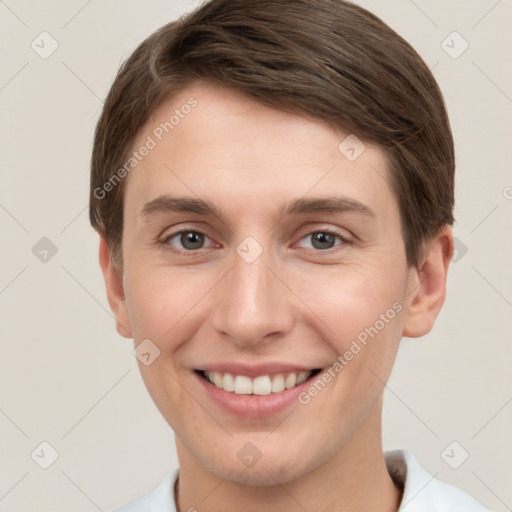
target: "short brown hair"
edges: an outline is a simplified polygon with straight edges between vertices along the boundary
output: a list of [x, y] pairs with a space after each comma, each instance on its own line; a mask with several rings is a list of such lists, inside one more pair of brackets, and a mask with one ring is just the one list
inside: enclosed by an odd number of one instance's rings
[[136, 136], [153, 112], [166, 100], [197, 79], [204, 79], [231, 87], [270, 107], [322, 119], [384, 149], [387, 157], [391, 186], [398, 201], [408, 264], [417, 266], [421, 259], [423, 242], [435, 235], [444, 224], [453, 224], [454, 186], [454, 147], [449, 121], [441, 92], [430, 70], [412, 47], [380, 19], [363, 8], [344, 0], [210, 0], [194, 11], [160, 28], [143, 41], [121, 66], [107, 97], [95, 133], [91, 162], [90, 219], [92, 226], [107, 239], [116, 268], [122, 268], [123, 195], [124, 180], [100, 198], [98, 193], [126, 161]]

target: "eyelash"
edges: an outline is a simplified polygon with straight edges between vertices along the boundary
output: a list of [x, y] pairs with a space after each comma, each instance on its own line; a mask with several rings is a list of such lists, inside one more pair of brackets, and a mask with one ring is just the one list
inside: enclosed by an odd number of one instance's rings
[[[207, 248], [203, 248], [192, 250], [182, 250], [173, 248], [169, 243], [170, 240], [178, 235], [185, 233], [191, 233], [200, 234], [208, 238], [208, 235], [203, 231], [199, 229], [186, 229], [167, 234], [164, 239], [160, 240], [159, 243], [163, 247], [179, 254], [191, 255]], [[300, 239], [301, 240], [315, 234], [320, 233], [329, 234], [339, 238], [342, 243], [328, 249], [323, 250], [319, 249], [312, 249], [317, 252], [329, 254], [334, 251], [341, 245], [346, 245], [352, 242], [335, 230], [327, 228], [328, 229], [321, 229], [310, 232]]]

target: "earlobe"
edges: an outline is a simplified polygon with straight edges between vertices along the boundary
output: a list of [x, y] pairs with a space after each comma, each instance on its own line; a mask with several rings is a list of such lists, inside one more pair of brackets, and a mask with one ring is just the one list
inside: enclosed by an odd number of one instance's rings
[[127, 309], [122, 278], [119, 274], [112, 261], [110, 248], [105, 238], [100, 234], [99, 255], [99, 260], [105, 283], [107, 296], [110, 307], [114, 315], [116, 322], [116, 328], [119, 334], [126, 338], [132, 338], [131, 325]]
[[406, 302], [407, 304], [402, 335], [408, 337], [420, 337], [430, 332], [445, 300], [447, 273], [449, 265], [453, 252], [453, 237], [450, 225], [445, 225], [438, 231], [437, 235], [428, 241], [425, 246], [424, 257], [418, 268], [411, 269], [409, 276], [409, 288]]

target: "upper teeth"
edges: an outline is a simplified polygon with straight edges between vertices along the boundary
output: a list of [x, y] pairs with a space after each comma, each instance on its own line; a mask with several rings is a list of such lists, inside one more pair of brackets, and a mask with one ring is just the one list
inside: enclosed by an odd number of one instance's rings
[[230, 392], [238, 394], [268, 395], [271, 393], [277, 393], [286, 389], [290, 389], [306, 381], [311, 375], [313, 371], [305, 371], [288, 373], [286, 378], [284, 374], [279, 374], [272, 377], [265, 375], [259, 376], [254, 379], [241, 375], [235, 376], [229, 373], [222, 373], [215, 371], [212, 372], [208, 371], [205, 374], [208, 380], [218, 388]]

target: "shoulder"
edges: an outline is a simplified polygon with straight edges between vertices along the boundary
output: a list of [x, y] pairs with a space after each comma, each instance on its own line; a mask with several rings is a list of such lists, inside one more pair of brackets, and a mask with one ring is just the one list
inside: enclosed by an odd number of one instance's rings
[[405, 488], [399, 512], [430, 512], [434, 510], [438, 512], [491, 512], [466, 492], [450, 484], [441, 481], [437, 479], [422, 467], [412, 453], [407, 450], [395, 450], [384, 453], [388, 471], [393, 479]]
[[[399, 512], [471, 512], [491, 512], [468, 493], [452, 485], [437, 479], [422, 467], [412, 453], [407, 450], [393, 450], [384, 453], [388, 471], [395, 482], [404, 488], [403, 496]], [[113, 511], [114, 512], [176, 512], [174, 501], [173, 486], [180, 470], [176, 469], [167, 475], [153, 491]]]
[[153, 491], [125, 505], [115, 509], [113, 512], [176, 512], [174, 501], [174, 491], [173, 489], [175, 481], [178, 475], [178, 470], [176, 469], [167, 475]]

